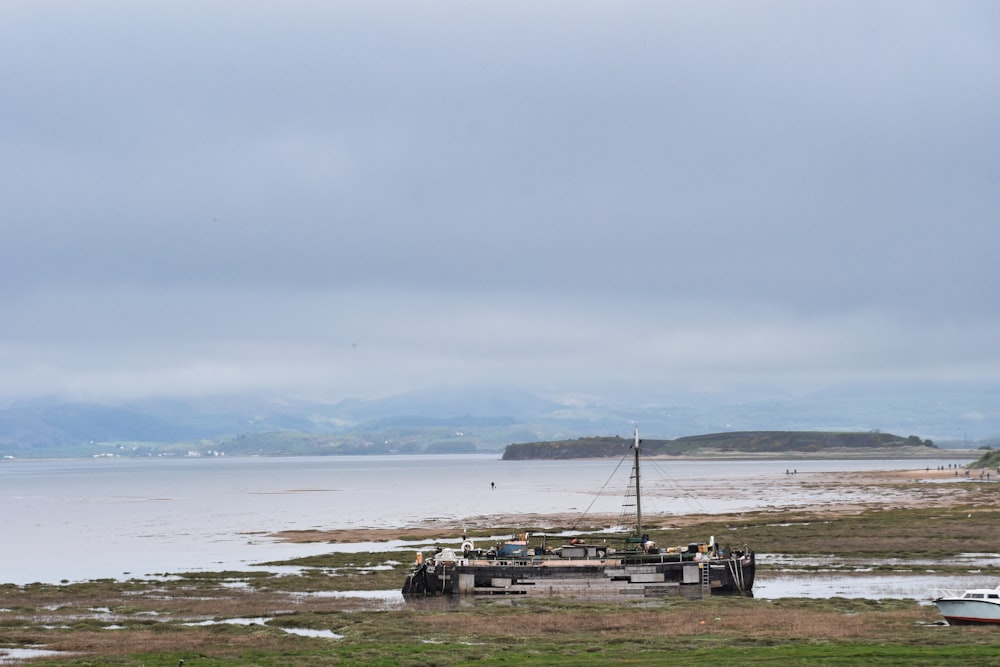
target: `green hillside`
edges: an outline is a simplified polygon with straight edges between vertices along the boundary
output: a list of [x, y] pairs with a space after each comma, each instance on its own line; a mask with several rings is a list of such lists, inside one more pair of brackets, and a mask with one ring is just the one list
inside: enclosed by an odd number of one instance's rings
[[982, 455], [980, 459], [969, 465], [970, 468], [981, 469], [995, 469], [1000, 470], [1000, 450], [988, 450]]
[[[713, 455], [724, 454], [816, 454], [826, 452], [867, 450], [890, 456], [897, 453], [937, 449], [933, 442], [915, 437], [876, 432], [744, 431], [681, 437], [673, 440], [642, 439], [642, 451], [649, 456]], [[510, 444], [502, 455], [505, 460], [592, 458], [619, 457], [628, 451], [634, 440], [615, 436], [581, 438], [569, 440]]]

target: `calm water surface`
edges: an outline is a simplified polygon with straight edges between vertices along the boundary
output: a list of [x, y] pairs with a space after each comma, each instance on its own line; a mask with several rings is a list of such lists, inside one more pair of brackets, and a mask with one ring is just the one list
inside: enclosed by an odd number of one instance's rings
[[[277, 543], [267, 535], [280, 530], [407, 526], [430, 521], [509, 513], [619, 513], [630, 469], [626, 463], [612, 476], [618, 462], [605, 460], [505, 462], [493, 454], [443, 456], [302, 457], [286, 458], [114, 459], [0, 462], [0, 533], [5, 537], [0, 559], [0, 583], [56, 582], [186, 571], [245, 568], [254, 563], [327, 552], [330, 545], [292, 545]], [[910, 469], [947, 465], [955, 460], [885, 461], [657, 461], [644, 466], [644, 508], [652, 513], [728, 512], [858, 499], [831, 491], [804, 490], [794, 481], [815, 479], [830, 471]], [[784, 474], [797, 468], [799, 476]]]

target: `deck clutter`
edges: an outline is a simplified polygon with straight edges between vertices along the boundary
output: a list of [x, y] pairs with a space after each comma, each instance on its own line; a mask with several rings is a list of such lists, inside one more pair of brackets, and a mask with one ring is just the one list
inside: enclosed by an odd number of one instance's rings
[[472, 540], [464, 539], [459, 549], [441, 549], [425, 560], [420, 553], [401, 590], [404, 596], [462, 595], [553, 595], [594, 598], [625, 596], [654, 596], [683, 595], [691, 597], [725, 594], [751, 596], [755, 574], [755, 554], [749, 547], [730, 548], [721, 546], [712, 538], [706, 543], [690, 543], [684, 546], [660, 548], [643, 532], [639, 467], [640, 440], [636, 428], [633, 466], [635, 527], [619, 545], [588, 544], [577, 539], [554, 547], [549, 547], [547, 536], [537, 536], [534, 544], [527, 533], [478, 549]]

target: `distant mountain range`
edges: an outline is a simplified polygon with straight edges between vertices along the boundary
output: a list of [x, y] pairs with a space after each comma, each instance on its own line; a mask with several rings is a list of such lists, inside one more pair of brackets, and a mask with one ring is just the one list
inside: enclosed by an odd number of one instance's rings
[[11, 404], [0, 409], [0, 457], [66, 457], [112, 455], [270, 455], [502, 451], [510, 444], [629, 434], [636, 423], [646, 438], [671, 439], [700, 434], [742, 431], [813, 431], [905, 433], [932, 440], [941, 447], [971, 448], [1000, 445], [1000, 388], [908, 388], [878, 392], [841, 389], [794, 397], [771, 395], [736, 400], [714, 395], [683, 396], [633, 403], [591, 399], [545, 397], [521, 390], [505, 388], [471, 388], [331, 402], [234, 397], [192, 400], [146, 400], [113, 405], [36, 400]]

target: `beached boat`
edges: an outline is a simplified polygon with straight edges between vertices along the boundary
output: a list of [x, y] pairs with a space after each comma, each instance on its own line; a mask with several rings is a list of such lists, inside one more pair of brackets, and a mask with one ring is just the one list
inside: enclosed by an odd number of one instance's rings
[[1000, 586], [994, 589], [973, 589], [967, 590], [961, 595], [945, 593], [938, 597], [933, 601], [950, 625], [979, 624], [995, 624], [1000, 623]]
[[606, 542], [592, 544], [575, 539], [551, 548], [547, 536], [533, 537], [525, 533], [484, 548], [478, 548], [472, 540], [464, 539], [460, 547], [440, 549], [426, 558], [420, 553], [402, 588], [403, 596], [467, 595], [548, 595], [593, 598], [681, 595], [692, 597], [725, 594], [751, 596], [755, 574], [755, 553], [745, 545], [735, 548], [718, 544], [713, 537], [706, 543], [691, 543], [676, 547], [658, 547], [643, 530], [639, 469], [640, 442], [637, 428], [633, 448], [634, 460], [628, 495], [635, 518], [634, 531], [615, 546]]

